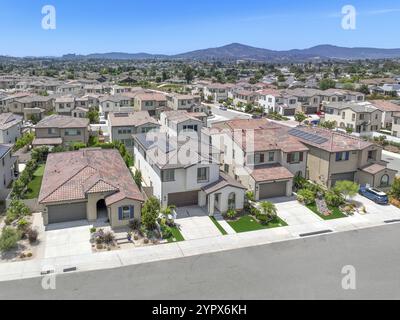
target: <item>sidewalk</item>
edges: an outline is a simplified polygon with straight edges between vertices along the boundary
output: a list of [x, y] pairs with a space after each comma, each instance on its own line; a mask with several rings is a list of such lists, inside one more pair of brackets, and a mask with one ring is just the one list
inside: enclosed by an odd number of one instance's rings
[[384, 219], [388, 216], [354, 214], [352, 217], [327, 221], [319, 221], [315, 223], [295, 225], [284, 227], [244, 233], [237, 233], [201, 239], [189, 240], [181, 242], [124, 250], [80, 255], [65, 257], [59, 257], [21, 262], [7, 263], [0, 264], [0, 281], [40, 277], [43, 270], [53, 270], [57, 274], [64, 274], [64, 269], [76, 267], [77, 272], [113, 268], [179, 258], [212, 253], [285, 241], [299, 239], [301, 234], [326, 230], [331, 230], [335, 232], [341, 232], [385, 225]]

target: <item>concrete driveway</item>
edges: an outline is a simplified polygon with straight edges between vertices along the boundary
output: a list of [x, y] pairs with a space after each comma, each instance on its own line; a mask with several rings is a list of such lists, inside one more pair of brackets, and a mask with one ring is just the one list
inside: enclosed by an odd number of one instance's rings
[[176, 222], [180, 229], [180, 231], [185, 240], [190, 240], [206, 238], [220, 236], [221, 234], [220, 232], [203, 209], [197, 206], [191, 207], [182, 207], [176, 209], [177, 215]]
[[90, 228], [93, 226], [86, 221], [76, 221], [78, 222], [73, 222], [54, 224], [48, 227], [46, 231], [45, 245], [44, 258], [50, 258], [71, 256], [92, 253], [90, 241]]
[[394, 220], [400, 219], [400, 209], [392, 205], [380, 205], [360, 195], [355, 196], [352, 200], [361, 203], [367, 209], [367, 213], [364, 216], [370, 219], [376, 219], [377, 221]]
[[274, 202], [278, 211], [278, 216], [284, 220], [290, 226], [317, 223], [323, 221], [323, 219], [298, 202], [295, 197], [286, 197], [280, 198], [270, 199], [270, 202]]

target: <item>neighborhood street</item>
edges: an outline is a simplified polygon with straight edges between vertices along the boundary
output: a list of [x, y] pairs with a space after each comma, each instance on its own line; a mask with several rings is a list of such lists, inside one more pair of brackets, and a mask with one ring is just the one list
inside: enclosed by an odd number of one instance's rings
[[[0, 299], [177, 299], [367, 299], [400, 299], [400, 248], [398, 244], [400, 239], [400, 224], [392, 224], [387, 226], [353, 231], [272, 244], [204, 255], [106, 270], [63, 275], [56, 278], [56, 290], [42, 290], [40, 278], [0, 283]], [[355, 280], [356, 290], [343, 290], [342, 279], [346, 276], [341, 272], [344, 266], [353, 266], [356, 272]]]

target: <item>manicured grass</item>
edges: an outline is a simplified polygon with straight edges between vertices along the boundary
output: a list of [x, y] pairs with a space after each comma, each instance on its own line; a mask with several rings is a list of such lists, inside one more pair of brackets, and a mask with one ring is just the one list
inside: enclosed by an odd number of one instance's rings
[[278, 217], [273, 221], [269, 222], [267, 225], [263, 225], [258, 222], [254, 217], [249, 215], [241, 216], [238, 220], [234, 221], [227, 221], [232, 228], [238, 233], [253, 231], [267, 229], [280, 227], [287, 226], [287, 223]]
[[24, 196], [24, 199], [33, 199], [38, 198], [42, 182], [45, 167], [46, 166], [42, 165], [37, 168], [37, 169], [34, 174], [32, 181], [28, 184], [27, 191]]
[[318, 211], [317, 208], [316, 204], [315, 203], [311, 205], [307, 205], [308, 210], [309, 209], [322, 218], [322, 219], [326, 220], [330, 220], [342, 218], [348, 217], [340, 211], [339, 208], [331, 207], [328, 209], [332, 211], [332, 214], [329, 216], [325, 216]]
[[173, 227], [171, 228], [172, 234], [172, 236], [166, 240], [170, 243], [173, 242], [178, 242], [183, 241], [185, 240], [177, 227]]
[[216, 217], [210, 217], [211, 220], [221, 233], [223, 235], [227, 235], [227, 232], [225, 230], [218, 222], [215, 218]]

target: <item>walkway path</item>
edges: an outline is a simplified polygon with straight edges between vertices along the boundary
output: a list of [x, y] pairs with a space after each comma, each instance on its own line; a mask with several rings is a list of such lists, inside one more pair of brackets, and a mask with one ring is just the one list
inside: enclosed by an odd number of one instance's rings
[[228, 234], [236, 234], [236, 232], [223, 217], [221, 214], [214, 214], [214, 217], [221, 226], [227, 233]]

